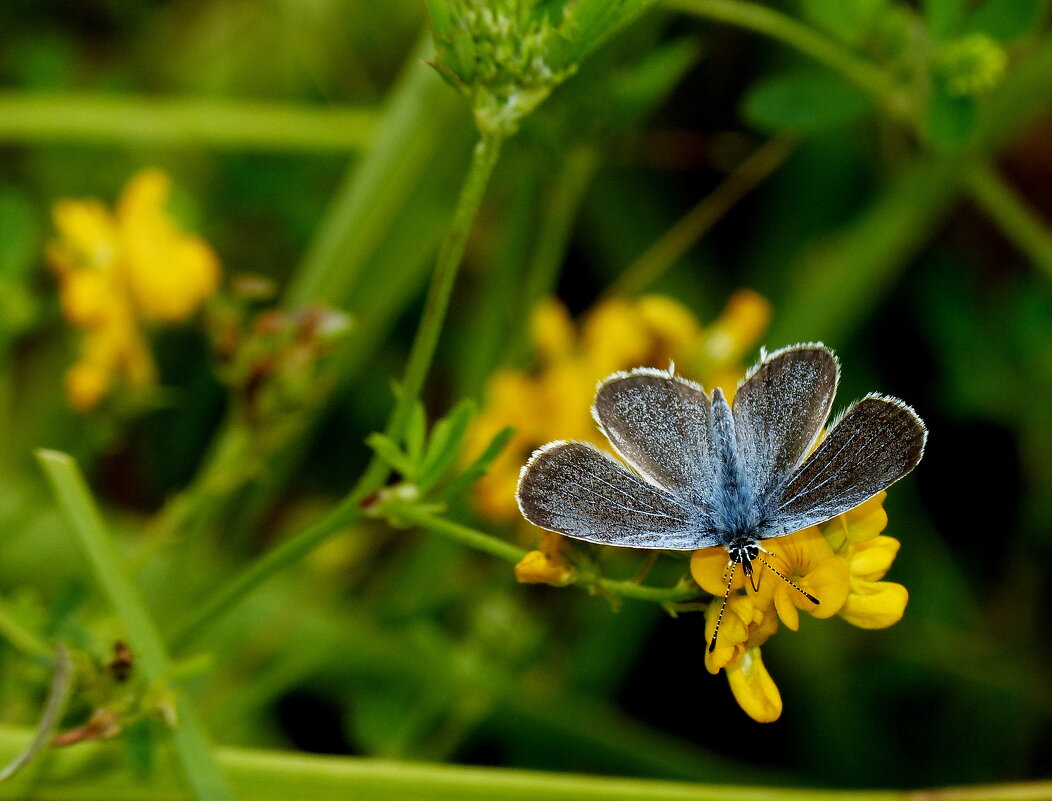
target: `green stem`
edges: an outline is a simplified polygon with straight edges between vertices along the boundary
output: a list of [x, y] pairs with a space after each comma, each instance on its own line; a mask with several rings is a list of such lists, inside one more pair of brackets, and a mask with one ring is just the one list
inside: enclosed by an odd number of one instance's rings
[[8, 611], [4, 603], [0, 603], [0, 636], [24, 654], [33, 657], [43, 657], [50, 660], [54, 650], [43, 640], [16, 620]]
[[[468, 172], [465, 178], [450, 227], [439, 253], [419, 327], [408, 360], [399, 395], [384, 432], [390, 438], [396, 441], [400, 438], [429, 371], [470, 230], [490, 177], [498, 159], [503, 139], [496, 136], [483, 136], [476, 145]], [[173, 648], [183, 647], [197, 637], [217, 618], [260, 584], [281, 570], [300, 559], [321, 543], [359, 517], [361, 503], [381, 487], [390, 473], [383, 462], [374, 456], [352, 491], [330, 514], [314, 525], [269, 552], [203, 603], [177, 631], [173, 639]]]
[[102, 97], [90, 94], [1, 92], [0, 97], [0, 140], [24, 143], [72, 142], [77, 144], [186, 146], [287, 151], [358, 151], [371, 144], [377, 115], [372, 109], [308, 107], [273, 103], [185, 98], [157, 98], [129, 95]]
[[780, 136], [771, 139], [748, 157], [710, 194], [706, 196], [625, 270], [607, 290], [608, 295], [634, 296], [648, 287], [679, 259], [717, 222], [750, 191], [782, 164], [797, 146], [794, 138]]
[[564, 261], [573, 226], [577, 219], [582, 200], [601, 162], [599, 153], [593, 146], [578, 145], [568, 153], [560, 167], [552, 193], [542, 212], [543, 216], [534, 249], [527, 268], [527, 277], [522, 293], [522, 306], [525, 316], [529, 314], [540, 300], [553, 294], [560, 269]]
[[1003, 178], [994, 165], [984, 158], [975, 158], [964, 173], [964, 181], [972, 199], [981, 207], [998, 226], [1004, 235], [1032, 261], [1048, 277], [1052, 277], [1052, 228], [1029, 207]]
[[[851, 790], [725, 785], [552, 773], [497, 768], [437, 765], [351, 757], [327, 757], [250, 749], [218, 748], [218, 757], [239, 797], [263, 801], [313, 801], [332, 798], [367, 798], [379, 801], [437, 801], [483, 799], [490, 801], [551, 801], [624, 801], [644, 798], [655, 801], [903, 801], [1045, 801], [1052, 796], [1052, 781], [908, 791], [890, 790]], [[106, 763], [107, 744], [85, 743], [53, 754], [53, 773], [64, 778], [49, 788], [36, 787], [32, 796], [57, 801], [164, 801], [179, 797], [175, 778], [161, 770], [148, 779], [117, 770], [100, 776], [97, 765]], [[17, 752], [33, 735], [28, 729], [0, 726], [0, 760]], [[0, 799], [26, 798], [26, 786], [17, 781], [0, 786]]]
[[[667, 0], [667, 4], [678, 9], [739, 26], [774, 38], [828, 66], [856, 85], [880, 98], [888, 109], [909, 122], [912, 130], [917, 131], [917, 120], [908, 116], [909, 103], [903, 92], [886, 72], [813, 29], [778, 11], [743, 0]], [[1047, 224], [1006, 184], [994, 168], [983, 158], [978, 159], [962, 172], [963, 183], [971, 197], [1014, 244], [1022, 251], [1047, 275], [1052, 275], [1052, 235]], [[1041, 68], [1046, 68], [1052, 57], [1052, 48], [1044, 48], [1031, 59]], [[1039, 105], [1031, 95], [1024, 102], [1035, 107]], [[1006, 124], [1000, 121], [993, 133], [998, 133]], [[990, 115], [998, 119], [1006, 115]]]
[[[395, 502], [388, 502], [387, 510], [393, 519], [411, 523], [430, 532], [512, 563], [517, 563], [528, 554], [526, 550], [487, 533], [448, 520], [412, 503], [399, 504]], [[631, 580], [614, 580], [605, 578], [598, 581], [598, 585], [606, 592], [624, 597], [661, 603], [671, 603], [698, 597], [700, 590], [688, 587], [656, 587], [646, 586]], [[580, 576], [574, 583], [591, 588], [596, 582], [588, 576]]]
[[886, 101], [892, 109], [903, 111], [906, 105], [894, 80], [882, 70], [821, 33], [785, 14], [763, 5], [743, 0], [666, 0], [666, 5], [675, 9], [738, 26], [776, 39], [836, 71], [860, 88]]
[[53, 673], [48, 697], [34, 736], [19, 753], [0, 770], [0, 782], [7, 781], [28, 765], [32, 760], [49, 746], [53, 734], [65, 713], [76, 683], [76, 673], [73, 661], [67, 649], [61, 644], [56, 646], [53, 656]]
[[[40, 449], [36, 455], [52, 489], [60, 510], [70, 527], [82, 552], [92, 569], [99, 587], [121, 619], [128, 642], [147, 682], [160, 684], [170, 677], [169, 661], [163, 641], [136, 589], [124, 571], [121, 556], [114, 541], [105, 526], [88, 488], [74, 460], [68, 454]], [[184, 773], [196, 797], [204, 801], [223, 801], [231, 797], [215, 760], [211, 747], [193, 709], [180, 696], [176, 706], [179, 723], [172, 736]]]

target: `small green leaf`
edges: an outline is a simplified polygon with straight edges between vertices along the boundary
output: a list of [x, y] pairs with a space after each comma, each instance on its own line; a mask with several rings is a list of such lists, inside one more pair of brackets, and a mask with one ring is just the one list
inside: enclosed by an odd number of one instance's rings
[[455, 24], [447, 0], [425, 0], [425, 5], [428, 12], [433, 33], [437, 40], [446, 41], [450, 39]]
[[701, 47], [698, 41], [692, 38], [681, 38], [655, 49], [647, 55], [632, 69], [625, 74], [618, 76], [612, 81], [611, 86], [619, 112], [618, 116], [629, 124], [636, 123], [667, 97], [673, 88], [700, 57]]
[[453, 411], [434, 425], [423, 461], [417, 483], [422, 492], [427, 493], [438, 481], [455, 460], [461, 449], [466, 432], [474, 415], [475, 407], [471, 400], [465, 400], [456, 406]]
[[414, 480], [416, 471], [414, 464], [400, 448], [390, 439], [386, 436], [378, 432], [370, 435], [366, 438], [365, 442], [387, 465], [396, 471], [403, 477], [410, 481]]
[[946, 89], [944, 81], [936, 80], [924, 128], [925, 135], [932, 144], [946, 151], [953, 151], [961, 149], [973, 139], [979, 120], [978, 100], [970, 96], [953, 96]]
[[944, 38], [952, 35], [959, 31], [965, 19], [968, 7], [966, 0], [923, 0], [923, 10], [931, 35], [936, 38]]
[[511, 427], [506, 427], [495, 436], [481, 455], [454, 481], [440, 493], [440, 499], [446, 500], [455, 497], [466, 490], [476, 481], [484, 475], [492, 463], [500, 454], [516, 431]]
[[405, 435], [405, 452], [409, 460], [415, 467], [422, 461], [427, 433], [426, 422], [426, 412], [422, 403], [418, 401], [413, 405]]
[[1046, 0], [986, 0], [975, 7], [966, 24], [966, 31], [984, 33], [1001, 42], [1009, 42], [1031, 31], [1042, 17], [1047, 4]]
[[856, 44], [864, 37], [880, 14], [886, 10], [889, 0], [803, 0], [803, 15], [817, 27], [824, 29], [842, 40], [851, 44]]
[[847, 85], [838, 77], [828, 73], [801, 73], [771, 77], [754, 85], [745, 98], [743, 112], [747, 120], [758, 128], [775, 133], [813, 134], [845, 124], [863, 115], [871, 105], [871, 98], [868, 94]]

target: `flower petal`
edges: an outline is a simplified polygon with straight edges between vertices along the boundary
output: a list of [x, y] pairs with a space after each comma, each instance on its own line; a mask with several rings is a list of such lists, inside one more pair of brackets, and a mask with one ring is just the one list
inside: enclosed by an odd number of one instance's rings
[[727, 667], [726, 671], [729, 684], [733, 694], [743, 711], [758, 722], [771, 722], [778, 719], [782, 710], [782, 700], [777, 687], [763, 664], [759, 648], [747, 648], [740, 659]]
[[852, 590], [839, 614], [848, 622], [860, 628], [871, 629], [887, 628], [902, 619], [908, 598], [908, 592], [904, 586], [891, 582], [871, 582], [859, 580], [852, 580]]
[[[690, 565], [691, 575], [701, 588], [718, 599], [722, 598], [726, 591], [726, 574], [729, 562], [728, 552], [721, 545], [697, 550], [692, 553]], [[744, 573], [740, 568], [735, 571], [734, 579], [732, 585], [732, 592], [744, 587]]]
[[899, 541], [889, 536], [881, 535], [868, 541], [856, 544], [851, 550], [848, 563], [848, 567], [853, 577], [867, 581], [877, 581], [883, 578], [891, 566], [900, 547]]

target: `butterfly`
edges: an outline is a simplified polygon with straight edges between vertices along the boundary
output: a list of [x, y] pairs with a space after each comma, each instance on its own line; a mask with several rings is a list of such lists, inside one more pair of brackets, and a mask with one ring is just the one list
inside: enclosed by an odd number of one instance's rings
[[[761, 554], [770, 554], [761, 543], [829, 520], [855, 507], [910, 473], [923, 456], [928, 430], [915, 411], [899, 399], [873, 393], [852, 404], [826, 427], [841, 372], [835, 354], [821, 343], [807, 343], [763, 354], [738, 385], [731, 404], [718, 386], [709, 394], [699, 385], [669, 371], [642, 367], [614, 374], [599, 383], [591, 412], [598, 426], [624, 464], [588, 442], [554, 441], [536, 450], [521, 471], [516, 494], [522, 516], [539, 527], [590, 543], [649, 549], [692, 550], [721, 546], [728, 552], [728, 578], [724, 609], [737, 566], [752, 581], [754, 561], [760, 561], [816, 604], [820, 602], [770, 566]], [[715, 631], [708, 650], [715, 648]]]

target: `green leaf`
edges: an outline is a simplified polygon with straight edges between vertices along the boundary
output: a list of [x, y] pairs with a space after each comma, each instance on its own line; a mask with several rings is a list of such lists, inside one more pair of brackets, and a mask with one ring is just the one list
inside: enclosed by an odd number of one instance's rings
[[681, 38], [652, 51], [638, 64], [626, 74], [616, 77], [610, 85], [618, 111], [618, 120], [624, 120], [626, 126], [637, 123], [664, 100], [683, 76], [697, 61], [701, 52], [701, 46], [697, 40], [690, 38]]
[[1009, 42], [1031, 31], [1042, 17], [1047, 5], [1047, 0], [986, 0], [975, 7], [966, 24], [966, 31], [984, 33], [1001, 42]]
[[[165, 682], [171, 672], [165, 644], [136, 586], [128, 575], [116, 543], [106, 526], [75, 461], [66, 453], [41, 449], [35, 453], [50, 485], [57, 504], [86, 560], [92, 569], [97, 585], [121, 620], [128, 641], [147, 681], [155, 683]], [[194, 797], [202, 801], [227, 801], [232, 798], [215, 758], [210, 741], [194, 710], [184, 697], [175, 701], [179, 725], [170, 735], [183, 770]]]
[[375, 432], [367, 437], [365, 442], [386, 464], [396, 471], [404, 478], [411, 481], [415, 479], [416, 466], [407, 456], [390, 438], [379, 432]]
[[859, 117], [867, 111], [871, 103], [870, 95], [846, 84], [837, 76], [827, 73], [799, 73], [773, 77], [759, 82], [750, 89], [743, 104], [743, 114], [750, 123], [764, 130], [777, 133], [812, 134], [843, 125]]
[[422, 461], [427, 432], [426, 425], [426, 412], [422, 403], [417, 401], [412, 408], [406, 430], [405, 439], [405, 451], [410, 463], [416, 466]]
[[499, 455], [516, 431], [511, 427], [506, 427], [497, 434], [484, 451], [467, 469], [440, 494], [440, 499], [448, 499], [453, 498], [465, 491], [476, 481], [484, 475], [492, 463]]
[[943, 80], [936, 80], [925, 123], [924, 130], [926, 137], [934, 146], [950, 152], [959, 150], [972, 141], [979, 121], [978, 101], [972, 96], [954, 96], [948, 93]]
[[428, 13], [435, 38], [441, 40], [448, 40], [453, 32], [454, 21], [449, 9], [447, 0], [425, 0], [426, 9]]
[[818, 27], [851, 44], [857, 44], [868, 32], [880, 13], [885, 12], [889, 0], [803, 0], [802, 10], [805, 17]]
[[954, 34], [959, 31], [965, 19], [968, 6], [967, 0], [923, 0], [923, 10], [931, 35], [936, 38], [945, 38]]
[[36, 262], [40, 237], [40, 225], [29, 201], [23, 193], [11, 187], [0, 187], [0, 278], [15, 285], [25, 280]]
[[434, 425], [417, 482], [421, 491], [426, 493], [436, 484], [448, 468], [452, 465], [460, 451], [466, 433], [475, 412], [475, 405], [469, 400], [465, 400], [456, 406], [453, 411]]

